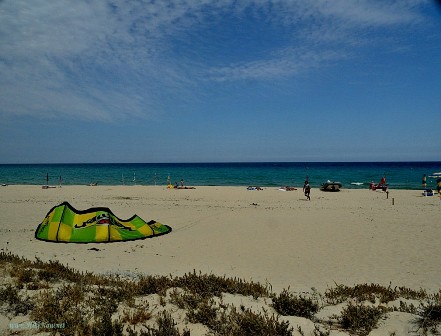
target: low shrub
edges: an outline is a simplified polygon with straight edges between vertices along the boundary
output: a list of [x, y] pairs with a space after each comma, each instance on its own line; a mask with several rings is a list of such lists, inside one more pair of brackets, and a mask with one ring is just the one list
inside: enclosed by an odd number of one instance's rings
[[334, 288], [331, 288], [325, 291], [325, 297], [330, 304], [336, 304], [341, 303], [345, 301], [350, 298], [355, 298], [361, 301], [369, 301], [375, 303], [376, 298], [379, 297], [381, 302], [388, 302], [393, 300], [397, 298], [397, 292], [389, 287], [387, 288], [383, 286], [376, 284], [360, 284], [353, 287], [342, 285], [338, 285]]
[[405, 287], [391, 288], [391, 286], [386, 287], [378, 284], [359, 284], [352, 287], [339, 284], [334, 288], [327, 289], [325, 292], [325, 298], [329, 304], [336, 304], [341, 303], [351, 298], [355, 298], [360, 301], [368, 301], [375, 303], [377, 297], [381, 303], [386, 303], [395, 300], [400, 297], [403, 297], [407, 299], [423, 299], [427, 297], [427, 293], [422, 289], [416, 291]]
[[274, 316], [268, 316], [268, 314], [257, 314], [248, 309], [243, 310], [239, 312], [233, 307], [228, 317], [230, 323], [229, 327], [230, 331], [221, 335], [230, 336], [292, 336], [293, 328], [289, 326], [289, 321], [279, 321], [279, 318]]
[[201, 302], [211, 299], [211, 297], [205, 297], [202, 295], [198, 293], [188, 292], [185, 291], [181, 292], [175, 288], [170, 294], [170, 298], [172, 303], [177, 305], [179, 308], [184, 309], [196, 309]]
[[105, 314], [107, 315], [100, 316], [91, 327], [91, 335], [96, 336], [122, 336], [123, 334], [123, 326], [121, 322], [117, 320], [117, 321], [112, 322], [111, 317], [111, 315]]
[[184, 330], [182, 334], [180, 333], [179, 329], [176, 328], [176, 324], [172, 317], [170, 313], [164, 311], [159, 314], [156, 320], [157, 328], [148, 327], [146, 331], [141, 331], [139, 336], [190, 336], [190, 331]]
[[417, 313], [419, 316], [417, 322], [420, 328], [422, 328], [426, 332], [431, 328], [436, 334], [436, 328], [441, 322], [441, 302], [429, 302], [421, 305]]
[[135, 294], [138, 295], [160, 294], [164, 295], [167, 288], [172, 287], [171, 281], [168, 277], [162, 276], [141, 276], [141, 278], [137, 281], [135, 287], [134, 285]]
[[14, 314], [15, 316], [20, 315], [25, 315], [34, 308], [34, 304], [29, 297], [25, 295], [21, 295], [17, 287], [11, 284], [7, 284], [7, 285], [0, 287], [0, 306], [6, 305], [4, 308], [6, 312]]
[[280, 314], [286, 316], [297, 316], [307, 318], [312, 318], [317, 311], [319, 307], [317, 302], [309, 298], [297, 296], [285, 289], [278, 295], [273, 295], [272, 300], [272, 305], [275, 310]]
[[212, 330], [218, 330], [220, 321], [218, 319], [218, 308], [215, 304], [214, 299], [206, 299], [197, 303], [194, 308], [189, 308], [187, 312], [187, 316], [188, 320], [192, 323], [200, 323], [206, 326]]
[[[54, 291], [46, 290], [39, 294], [35, 300], [35, 307], [31, 313], [31, 318], [36, 321], [43, 323], [43, 325], [60, 324], [64, 324], [63, 334], [68, 335], [73, 335], [76, 333], [82, 334], [89, 329], [88, 322], [93, 319], [92, 308], [89, 301], [86, 303], [84, 299], [84, 293], [79, 285], [65, 285]], [[53, 330], [43, 328], [43, 331], [53, 331]]]
[[128, 310], [124, 310], [122, 318], [122, 322], [125, 323], [129, 323], [133, 325], [139, 324], [151, 319], [152, 318], [152, 314], [150, 310], [149, 311], [149, 306], [148, 302], [145, 302], [145, 303], [134, 306], [133, 308]]
[[10, 270], [9, 274], [10, 273], [11, 277], [15, 278], [15, 280], [19, 288], [23, 288], [25, 283], [26, 284], [32, 282], [35, 278], [35, 274], [34, 270], [22, 267], [18, 267]]
[[380, 308], [376, 307], [361, 305], [347, 305], [343, 310], [340, 317], [337, 318], [342, 328], [354, 333], [361, 335], [368, 335], [371, 330], [375, 328], [379, 320], [384, 314], [384, 310]]
[[247, 282], [241, 279], [235, 278], [220, 277], [211, 274], [209, 275], [199, 274], [194, 271], [192, 273], [188, 273], [181, 277], [178, 277], [173, 280], [174, 286], [183, 288], [194, 293], [198, 293], [206, 297], [210, 297], [215, 296], [220, 297], [222, 293], [239, 294], [246, 296], [252, 296], [256, 298], [269, 295], [268, 286], [264, 286], [258, 283], [251, 282]]

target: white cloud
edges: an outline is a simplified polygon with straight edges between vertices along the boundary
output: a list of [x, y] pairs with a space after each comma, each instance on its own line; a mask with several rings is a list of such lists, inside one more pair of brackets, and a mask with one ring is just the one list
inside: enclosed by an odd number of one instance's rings
[[[269, 51], [266, 59], [258, 59], [248, 62], [240, 62], [212, 68], [209, 72], [209, 78], [218, 81], [231, 81], [253, 79], [273, 80], [279, 78], [287, 78], [336, 61], [348, 58], [353, 52], [353, 48], [374, 42], [370, 35], [371, 31], [398, 28], [402, 25], [420, 22], [422, 17], [415, 8], [419, 5], [426, 4], [427, 0], [419, 0], [380, 2], [363, 0], [355, 1], [342, 0], [284, 1], [254, 0], [253, 4], [265, 9], [255, 15], [265, 15], [265, 20], [293, 29], [297, 42], [297, 46]], [[245, 5], [240, 10], [244, 11], [247, 9]]]
[[18, 0], [14, 1], [6, 1], [0, 4], [1, 14], [1, 19], [0, 31], [5, 38], [2, 48], [2, 55], [18, 55], [25, 56], [30, 55], [41, 56], [45, 54], [60, 56], [84, 51], [98, 36], [107, 34], [109, 29], [109, 21], [105, 25], [107, 16], [105, 6], [100, 6], [78, 1], [73, 2], [65, 1], [46, 1], [42, 0], [26, 1]]
[[340, 53], [325, 51], [323, 52], [311, 51], [300, 48], [298, 49], [288, 49], [277, 52], [278, 56], [264, 60], [259, 60], [250, 62], [215, 68], [209, 70], [209, 79], [222, 82], [225, 81], [246, 80], [250, 79], [257, 80], [261, 79], [266, 80], [271, 80], [288, 78], [300, 74], [307, 72], [316, 67], [322, 66], [325, 63], [336, 61], [345, 57], [344, 53]]
[[[414, 0], [389, 2], [336, 0], [295, 1], [269, 0], [231, 1], [197, 0], [155, 1], [95, 1], [7, 0], [0, 3], [0, 114], [109, 120], [133, 116], [149, 116], [156, 111], [167, 94], [190, 94], [200, 85], [205, 86], [208, 81], [236, 81], [244, 79], [271, 80], [292, 76], [346, 57], [346, 51], [340, 51], [342, 44], [348, 45], [350, 35], [365, 27], [380, 28], [416, 22], [420, 19], [417, 8], [423, 1]], [[203, 54], [197, 61], [173, 51], [177, 42], [201, 33], [229, 15], [243, 16], [250, 13], [267, 25], [281, 25], [296, 35], [303, 45], [290, 45], [290, 39], [286, 38], [286, 45], [276, 50], [269, 49], [251, 61], [211, 64], [203, 62]], [[211, 46], [207, 46], [192, 53], [203, 53]], [[185, 48], [192, 48], [191, 40]]]
[[[357, 27], [362, 26], [387, 26], [413, 22], [419, 19], [418, 13], [409, 10], [411, 6], [410, 2], [396, 1], [385, 2], [362, 0], [355, 1], [341, 0], [328, 1], [324, 0], [317, 0], [317, 10], [326, 17], [336, 18], [346, 23]], [[421, 3], [425, 1], [420, 1]]]

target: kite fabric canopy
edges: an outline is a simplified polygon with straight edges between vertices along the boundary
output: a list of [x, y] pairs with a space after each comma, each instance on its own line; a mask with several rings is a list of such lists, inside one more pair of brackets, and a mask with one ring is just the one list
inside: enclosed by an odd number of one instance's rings
[[109, 208], [101, 207], [96, 207], [81, 211], [74, 209], [68, 202], [64, 202], [59, 205], [52, 208], [48, 213], [43, 221], [37, 228], [35, 235], [38, 240], [57, 242], [87, 243], [125, 241], [140, 239], [161, 235], [171, 232], [171, 227], [164, 225], [153, 220], [148, 222], [135, 215], [126, 220], [122, 220], [113, 214]]

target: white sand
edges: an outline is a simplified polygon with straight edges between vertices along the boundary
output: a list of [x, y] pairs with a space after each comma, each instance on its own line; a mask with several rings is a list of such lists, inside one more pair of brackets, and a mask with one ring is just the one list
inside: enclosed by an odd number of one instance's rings
[[[36, 256], [43, 260], [58, 260], [80, 270], [99, 272], [141, 272], [146, 274], [179, 275], [195, 270], [222, 276], [238, 277], [263, 283], [269, 282], [277, 292], [289, 286], [292, 291], [306, 291], [314, 287], [321, 291], [338, 283], [349, 285], [364, 283], [388, 284], [432, 291], [439, 291], [441, 275], [441, 201], [438, 196], [423, 197], [420, 191], [391, 190], [387, 200], [386, 193], [366, 190], [343, 190], [337, 193], [325, 193], [313, 188], [311, 194], [312, 200], [307, 202], [301, 190], [286, 192], [267, 187], [262, 191], [248, 191], [242, 187], [198, 187], [194, 190], [168, 190], [161, 186], [68, 186], [44, 190], [39, 186], [0, 186], [0, 249], [32, 259]], [[35, 229], [51, 208], [64, 201], [68, 201], [77, 209], [101, 206], [109, 207], [119, 218], [127, 218], [136, 213], [146, 220], [154, 219], [173, 228], [170, 234], [156, 238], [129, 242], [97, 244], [71, 244], [42, 242], [34, 238]], [[90, 251], [94, 246], [100, 251]]]

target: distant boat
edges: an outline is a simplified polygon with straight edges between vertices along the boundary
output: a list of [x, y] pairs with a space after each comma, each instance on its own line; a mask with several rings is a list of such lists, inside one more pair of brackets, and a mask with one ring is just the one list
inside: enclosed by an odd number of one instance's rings
[[332, 182], [328, 180], [328, 181], [322, 184], [320, 190], [325, 191], [339, 191], [342, 186], [343, 185], [339, 182]]

